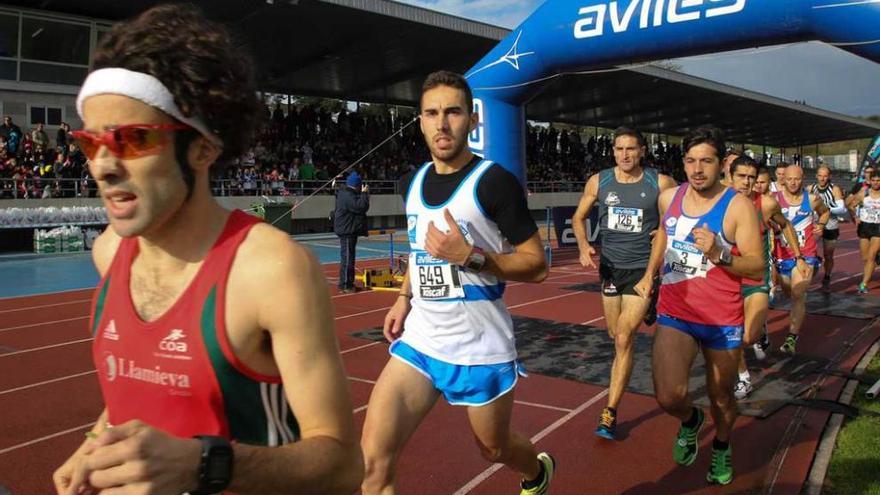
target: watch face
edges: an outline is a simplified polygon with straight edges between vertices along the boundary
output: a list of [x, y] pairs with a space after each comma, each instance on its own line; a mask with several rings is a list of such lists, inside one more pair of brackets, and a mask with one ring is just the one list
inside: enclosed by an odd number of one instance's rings
[[221, 448], [214, 448], [211, 452], [209, 461], [207, 464], [205, 472], [207, 479], [212, 482], [228, 482], [231, 472], [233, 458], [231, 449]]

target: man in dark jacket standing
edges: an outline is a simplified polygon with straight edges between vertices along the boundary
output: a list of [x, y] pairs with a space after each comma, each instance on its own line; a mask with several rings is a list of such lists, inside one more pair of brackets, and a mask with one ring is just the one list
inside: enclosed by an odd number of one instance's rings
[[368, 186], [362, 184], [362, 178], [355, 172], [351, 172], [346, 180], [346, 185], [339, 190], [337, 194], [334, 216], [334, 231], [340, 239], [340, 270], [338, 286], [341, 292], [346, 293], [355, 292], [354, 282], [356, 245], [358, 235], [366, 235], [367, 229], [366, 214], [369, 208], [369, 201]]

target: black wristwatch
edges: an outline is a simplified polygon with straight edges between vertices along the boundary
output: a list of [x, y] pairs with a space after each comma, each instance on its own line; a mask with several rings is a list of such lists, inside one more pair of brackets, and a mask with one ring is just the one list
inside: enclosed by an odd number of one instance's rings
[[486, 261], [486, 257], [484, 251], [474, 246], [464, 265], [463, 265], [466, 270], [473, 273], [479, 273], [484, 268]]
[[722, 247], [719, 256], [718, 262], [714, 264], [721, 266], [730, 266], [732, 263], [732, 254], [730, 250], [726, 247]]
[[197, 491], [191, 491], [189, 495], [207, 495], [218, 494], [228, 487], [231, 481], [233, 465], [233, 450], [229, 440], [219, 436], [200, 436], [193, 437], [200, 440], [202, 448], [199, 472], [199, 485]]

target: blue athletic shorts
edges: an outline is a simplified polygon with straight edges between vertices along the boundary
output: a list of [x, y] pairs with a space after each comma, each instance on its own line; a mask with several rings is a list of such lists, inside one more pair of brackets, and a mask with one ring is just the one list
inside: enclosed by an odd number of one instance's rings
[[519, 376], [527, 376], [523, 367], [518, 361], [487, 365], [459, 365], [448, 363], [428, 356], [399, 340], [392, 343], [389, 351], [393, 357], [399, 359], [427, 377], [451, 405], [478, 406], [489, 404], [513, 389]]
[[728, 326], [719, 326], [695, 323], [671, 317], [660, 313], [657, 320], [657, 325], [673, 328], [691, 336], [703, 347], [716, 350], [727, 350], [739, 348], [741, 346], [744, 328], [743, 325]]
[[[790, 277], [794, 268], [796, 267], [797, 259], [777, 259], [777, 270], [780, 275]], [[815, 257], [805, 257], [806, 263], [814, 268], [818, 268], [821, 264], [819, 258]]]

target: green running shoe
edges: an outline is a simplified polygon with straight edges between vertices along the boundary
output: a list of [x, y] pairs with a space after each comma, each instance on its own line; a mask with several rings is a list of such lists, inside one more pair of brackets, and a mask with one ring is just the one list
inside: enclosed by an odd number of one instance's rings
[[729, 444], [726, 449], [720, 450], [712, 448], [712, 460], [711, 465], [706, 477], [707, 481], [711, 484], [727, 485], [733, 480], [732, 455], [732, 450]]
[[687, 466], [692, 465], [697, 456], [698, 450], [698, 434], [705, 421], [705, 415], [701, 409], [695, 408], [697, 419], [697, 424], [694, 428], [689, 428], [682, 425], [679, 430], [673, 449], [673, 458], [677, 464]]
[[537, 455], [538, 460], [543, 464], [544, 470], [544, 475], [540, 484], [531, 488], [525, 488], [521, 483], [521, 490], [520, 495], [546, 495], [550, 493], [549, 491], [550, 483], [555, 473], [556, 462], [551, 455], [545, 452], [542, 452]]
[[795, 355], [796, 351], [797, 338], [793, 335], [789, 334], [782, 345], [779, 349], [781, 353], [789, 355]]

